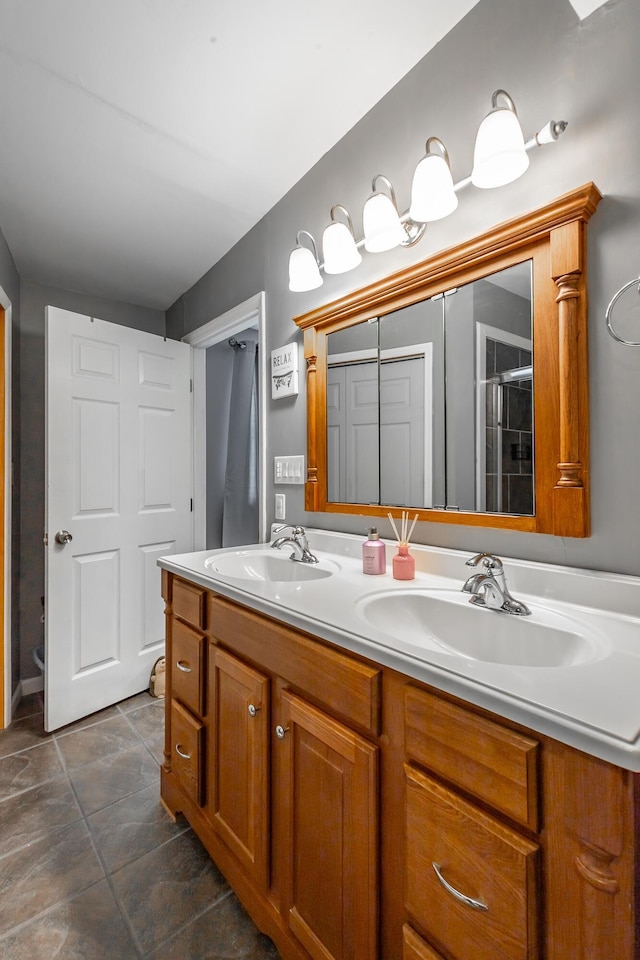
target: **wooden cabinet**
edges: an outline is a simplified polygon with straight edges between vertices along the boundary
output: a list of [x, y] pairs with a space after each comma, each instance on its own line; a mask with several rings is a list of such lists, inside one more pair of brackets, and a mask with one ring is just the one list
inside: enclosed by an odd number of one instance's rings
[[226, 651], [212, 646], [209, 664], [209, 686], [211, 707], [207, 759], [209, 815], [217, 832], [261, 888], [266, 890], [268, 877], [269, 784], [268, 779], [269, 697], [269, 678]]
[[470, 954], [477, 960], [538, 960], [537, 862], [538, 846], [420, 771], [407, 766], [405, 770], [406, 800], [406, 903], [409, 914], [437, 944], [441, 944], [454, 956], [463, 960]]
[[377, 895], [378, 825], [377, 748], [361, 736], [286, 690], [282, 698], [282, 724], [275, 730], [284, 758], [282, 765], [282, 802], [285, 812], [284, 851], [286, 864], [283, 903], [291, 930], [315, 960], [329, 956], [338, 960], [370, 960], [377, 955]]
[[[204, 604], [178, 580], [166, 584], [170, 708], [167, 714], [167, 742], [172, 744], [162, 770], [162, 798], [172, 813], [183, 812], [261, 929], [270, 935], [286, 960], [373, 960], [378, 954], [379, 853], [378, 792], [378, 751], [380, 669], [211, 593]], [[197, 752], [204, 759], [201, 767], [187, 769], [187, 756], [185, 728], [190, 721], [198, 735]], [[177, 595], [178, 613], [171, 604]], [[197, 677], [206, 678], [202, 689]]]
[[260, 929], [273, 939], [283, 960], [612, 960], [640, 960], [636, 932], [640, 891], [640, 777], [451, 697], [413, 679], [356, 656], [167, 573], [162, 587], [167, 607], [167, 721], [161, 797], [171, 813], [183, 812]]

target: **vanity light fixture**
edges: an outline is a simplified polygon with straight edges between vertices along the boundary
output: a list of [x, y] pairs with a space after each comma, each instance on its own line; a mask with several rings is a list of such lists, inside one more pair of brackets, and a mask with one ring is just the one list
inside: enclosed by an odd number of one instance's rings
[[[382, 174], [378, 174], [372, 179], [372, 193], [366, 201], [363, 212], [364, 246], [368, 252], [385, 252], [403, 244], [406, 238], [405, 232], [401, 222], [394, 189], [390, 180]], [[382, 181], [389, 191], [390, 196], [377, 190], [377, 181]]]
[[525, 149], [524, 139], [513, 99], [503, 90], [496, 90], [492, 97], [492, 110], [483, 120], [477, 132], [474, 154], [474, 163], [470, 181], [478, 188], [493, 188], [505, 185], [519, 178], [529, 167], [529, 158]]
[[[426, 154], [418, 164], [413, 177], [409, 215], [415, 222], [432, 222], [443, 218], [454, 212], [458, 205], [458, 200], [454, 187], [447, 149], [438, 137], [430, 137], [426, 143]], [[432, 152], [436, 146], [441, 152]]]
[[[331, 222], [323, 233], [323, 247], [324, 263], [320, 263], [313, 236], [306, 230], [298, 231], [296, 246], [290, 255], [289, 268], [289, 290], [300, 292], [315, 289], [322, 284], [321, 269], [328, 274], [343, 273], [355, 268], [362, 260], [360, 249], [363, 245], [368, 252], [383, 252], [399, 246], [411, 246], [421, 239], [429, 222], [441, 219], [454, 212], [458, 205], [458, 193], [470, 184], [485, 189], [506, 185], [524, 174], [529, 164], [528, 152], [537, 147], [556, 141], [568, 126], [565, 121], [550, 121], [526, 142], [523, 137], [514, 102], [506, 91], [499, 89], [493, 93], [491, 110], [480, 125], [476, 139], [472, 174], [453, 183], [447, 149], [438, 137], [427, 139], [425, 156], [419, 162], [413, 177], [410, 208], [403, 214], [399, 213], [393, 185], [386, 176], [379, 174], [372, 179], [372, 191], [363, 208], [363, 238], [356, 239], [350, 215], [344, 206], [336, 203], [331, 209]], [[300, 239], [303, 234], [310, 239], [313, 249], [302, 245]], [[342, 211], [347, 219], [348, 225], [336, 219], [336, 211]], [[379, 180], [385, 185], [388, 194], [377, 189]]]
[[[343, 205], [335, 204], [331, 209], [330, 216], [331, 222], [324, 230], [322, 245], [324, 260], [324, 271], [328, 274], [340, 274], [353, 269], [361, 263], [362, 259], [355, 238], [352, 220], [349, 213]], [[335, 211], [342, 211], [348, 222], [347, 224], [335, 219]]]
[[[313, 237], [307, 230], [299, 230], [296, 237], [296, 246], [290, 254], [289, 263], [289, 289], [293, 292], [301, 292], [315, 289], [321, 286], [323, 281], [320, 271], [316, 245]], [[301, 243], [302, 236], [308, 237], [311, 242], [313, 250]]]

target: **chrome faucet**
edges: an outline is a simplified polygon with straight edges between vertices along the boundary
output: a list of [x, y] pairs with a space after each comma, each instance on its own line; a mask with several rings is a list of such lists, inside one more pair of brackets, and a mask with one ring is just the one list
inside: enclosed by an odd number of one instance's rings
[[463, 592], [472, 594], [470, 602], [491, 609], [521, 616], [530, 615], [531, 611], [523, 602], [516, 599], [511, 595], [506, 583], [506, 579], [502, 562], [499, 558], [490, 554], [480, 553], [466, 561], [467, 566], [476, 567], [481, 561], [485, 572], [474, 574], [467, 579], [462, 588]]
[[277, 549], [281, 549], [285, 544], [289, 543], [293, 546], [294, 550], [290, 557], [291, 560], [304, 563], [319, 563], [318, 559], [310, 551], [308, 542], [304, 528], [300, 525], [284, 524], [273, 531], [278, 533], [285, 529], [290, 528], [292, 532], [290, 536], [282, 536], [273, 541], [271, 547]]

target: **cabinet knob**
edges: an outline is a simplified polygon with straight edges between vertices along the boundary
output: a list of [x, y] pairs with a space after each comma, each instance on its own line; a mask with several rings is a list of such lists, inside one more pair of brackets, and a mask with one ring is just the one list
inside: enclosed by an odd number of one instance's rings
[[289, 729], [287, 726], [286, 728], [281, 725], [277, 725], [275, 729], [276, 736], [280, 739], [283, 740], [285, 736]]
[[481, 901], [468, 897], [457, 890], [445, 880], [441, 872], [439, 864], [432, 862], [432, 866], [439, 881], [447, 891], [458, 901], [474, 909], [482, 911], [489, 911], [488, 905]]
[[177, 668], [181, 671], [185, 673], [189, 673], [192, 672], [192, 669], [182, 661], [178, 660], [176, 663]]
[[248, 707], [248, 712], [251, 717], [255, 717], [261, 708], [259, 706], [257, 707], [253, 704], [249, 704]]
[[179, 756], [186, 760], [190, 760], [191, 758], [191, 754], [185, 752], [181, 749], [180, 745], [176, 744], [175, 749]]

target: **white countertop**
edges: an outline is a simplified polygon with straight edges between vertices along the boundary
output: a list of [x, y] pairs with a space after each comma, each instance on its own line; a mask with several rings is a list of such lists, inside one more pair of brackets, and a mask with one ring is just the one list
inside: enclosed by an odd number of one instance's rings
[[[214, 572], [212, 558], [239, 551], [261, 553], [270, 550], [268, 543], [164, 557], [157, 562], [162, 568], [298, 628], [579, 749], [633, 771], [640, 771], [640, 578], [502, 558], [510, 592], [531, 607], [533, 621], [550, 610], [579, 624], [597, 640], [598, 653], [588, 661], [568, 666], [518, 666], [479, 660], [389, 635], [364, 620], [359, 612], [367, 598], [384, 591], [458, 590], [472, 571], [464, 565], [470, 553], [415, 545], [410, 549], [416, 560], [416, 578], [409, 582], [394, 581], [390, 567], [396, 544], [387, 543], [387, 574], [372, 577], [362, 574], [361, 545], [364, 538], [306, 528], [311, 550], [332, 576], [300, 582], [273, 582], [225, 577]], [[509, 617], [503, 613], [481, 610], [480, 616]]]

